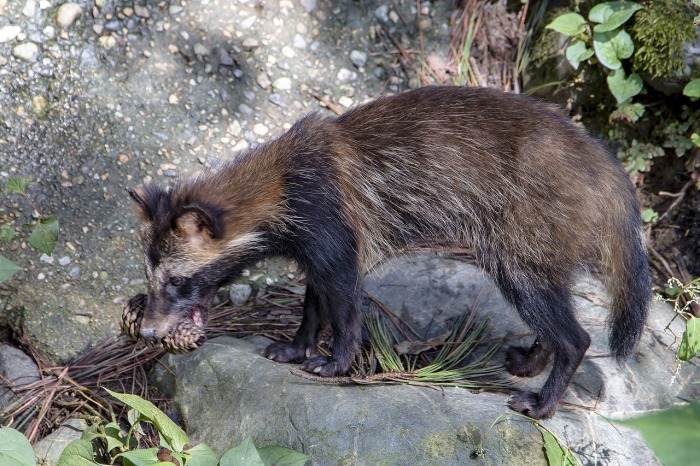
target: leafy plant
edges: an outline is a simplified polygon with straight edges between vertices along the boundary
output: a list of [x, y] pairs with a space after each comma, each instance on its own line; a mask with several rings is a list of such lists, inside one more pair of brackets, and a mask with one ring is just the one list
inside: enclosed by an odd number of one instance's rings
[[[131, 408], [127, 415], [130, 427], [125, 433], [116, 422], [101, 423], [91, 426], [84, 431], [81, 439], [76, 440], [67, 446], [59, 459], [58, 466], [98, 466], [102, 464], [113, 464], [118, 461], [125, 466], [147, 466], [161, 464], [168, 464], [172, 466], [262, 466], [280, 465], [289, 466], [303, 466], [309, 460], [308, 456], [285, 447], [273, 446], [257, 449], [249, 436], [227, 452], [218, 461], [214, 452], [204, 443], [192, 446], [187, 434], [165, 414], [150, 402], [136, 395], [117, 393], [107, 390], [113, 396]], [[143, 433], [142, 423], [151, 424], [159, 434], [161, 447], [139, 448], [139, 439]]]
[[686, 327], [681, 338], [681, 342], [678, 349], [677, 356], [682, 361], [687, 361], [700, 354], [700, 318], [695, 317], [691, 311], [693, 303], [700, 304], [700, 277], [686, 284], [675, 278], [669, 280], [666, 292], [671, 298], [664, 299], [673, 304], [676, 313], [676, 317], [680, 317], [686, 320]]
[[0, 428], [0, 464], [7, 466], [36, 466], [36, 462], [33, 449], [25, 436], [15, 429], [9, 428]]
[[700, 442], [700, 403], [696, 402], [679, 408], [672, 408], [634, 418], [623, 420], [615, 420], [614, 422], [631, 427], [639, 431], [646, 442], [662, 463], [667, 466], [684, 466], [697, 463], [697, 446]]
[[[31, 183], [31, 180], [25, 178], [16, 177], [9, 178], [5, 190], [6, 194], [17, 194], [22, 196], [31, 206], [36, 214], [37, 218], [30, 235], [27, 239], [28, 243], [35, 248], [47, 254], [51, 254], [58, 240], [59, 228], [59, 224], [57, 219], [54, 215], [46, 216], [41, 212], [28, 194], [27, 189]], [[21, 267], [0, 254], [0, 283], [9, 280]], [[9, 242], [14, 238], [15, 232], [14, 226], [10, 223], [0, 225], [0, 241], [5, 242]]]
[[[591, 9], [587, 20], [577, 12], [566, 13], [557, 17], [545, 27], [571, 37], [571, 40], [566, 50], [566, 59], [577, 70], [581, 63], [594, 57], [608, 70], [607, 84], [619, 107], [630, 104], [632, 98], [639, 94], [643, 88], [642, 78], [636, 73], [627, 76], [622, 68], [622, 61], [631, 57], [635, 49], [634, 44], [630, 36], [622, 27], [642, 6], [634, 2], [620, 1], [599, 3]], [[639, 118], [638, 112], [630, 113], [631, 117]]]

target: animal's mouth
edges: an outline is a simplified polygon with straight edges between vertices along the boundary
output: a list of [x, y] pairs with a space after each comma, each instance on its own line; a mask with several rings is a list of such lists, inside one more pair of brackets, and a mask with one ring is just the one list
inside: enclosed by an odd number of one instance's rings
[[208, 308], [202, 305], [195, 305], [190, 311], [188, 316], [193, 325], [203, 330], [208, 320], [208, 315], [209, 313]]

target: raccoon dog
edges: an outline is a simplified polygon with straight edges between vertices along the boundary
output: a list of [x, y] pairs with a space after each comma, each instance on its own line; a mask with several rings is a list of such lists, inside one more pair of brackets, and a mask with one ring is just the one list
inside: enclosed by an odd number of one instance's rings
[[[352, 363], [361, 339], [361, 317], [358, 309], [361, 275], [366, 269], [418, 241], [474, 247], [480, 264], [536, 335], [532, 348], [510, 348], [505, 365], [512, 374], [525, 377], [538, 375], [554, 356], [551, 374], [539, 393], [518, 392], [509, 399], [512, 408], [537, 419], [551, 416], [589, 346], [591, 338], [574, 317], [570, 287], [577, 271], [591, 260], [605, 272], [612, 297], [610, 349], [620, 362], [633, 353], [646, 319], [651, 289], [638, 205], [632, 185], [618, 162], [599, 144], [554, 107], [526, 97], [483, 88], [426, 87], [366, 103], [337, 118], [310, 114], [281, 136], [165, 190], [151, 184], [130, 190], [140, 216], [139, 234], [144, 248], [148, 289], [140, 335], [147, 339], [161, 339], [184, 318], [203, 326], [207, 309], [218, 288], [237, 279], [245, 268], [267, 256], [280, 255], [295, 259], [304, 268], [307, 285], [302, 323], [292, 343], [273, 343], [264, 354], [274, 361], [300, 363], [303, 369], [326, 377], [345, 373]], [[332, 328], [333, 350], [331, 358], [314, 355], [318, 333], [326, 323]]]

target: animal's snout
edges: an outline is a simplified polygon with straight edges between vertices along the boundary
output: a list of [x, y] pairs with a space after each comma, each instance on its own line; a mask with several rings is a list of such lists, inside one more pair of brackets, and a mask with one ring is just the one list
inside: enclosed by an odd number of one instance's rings
[[158, 337], [157, 330], [154, 328], [143, 328], [143, 326], [140, 330], [140, 337], [146, 340], [156, 340]]

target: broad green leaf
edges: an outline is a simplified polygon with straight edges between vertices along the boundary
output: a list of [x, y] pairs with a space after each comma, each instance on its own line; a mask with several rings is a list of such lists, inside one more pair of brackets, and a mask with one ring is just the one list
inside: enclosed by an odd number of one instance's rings
[[546, 28], [551, 29], [568, 36], [574, 36], [583, 33], [585, 29], [586, 20], [580, 15], [574, 12], [565, 14], [559, 16], [546, 26]]
[[57, 218], [54, 215], [36, 223], [32, 233], [28, 239], [28, 241], [32, 246], [49, 255], [51, 254], [58, 240], [59, 226]]
[[311, 458], [306, 455], [289, 448], [278, 446], [267, 446], [269, 447], [260, 448], [258, 452], [265, 466], [304, 466]]
[[537, 425], [536, 425], [543, 437], [545, 453], [549, 466], [577, 466], [579, 463], [570, 450], [564, 446], [560, 444], [556, 437], [547, 430]]
[[700, 98], [700, 79], [695, 79], [686, 84], [683, 90], [683, 95], [693, 98]]
[[142, 449], [124, 452], [116, 456], [116, 458], [122, 458], [124, 462], [124, 466], [140, 466], [163, 465], [174, 465], [170, 462], [161, 462], [157, 456], [158, 448], [151, 448], [149, 449]]
[[215, 453], [207, 444], [199, 444], [187, 451], [186, 453], [193, 456], [187, 461], [187, 466], [217, 466], [219, 463]]
[[619, 106], [627, 102], [633, 97], [640, 93], [643, 87], [643, 82], [640, 76], [635, 73], [626, 78], [623, 69], [618, 69], [609, 74], [606, 79], [611, 92], [616, 99]]
[[168, 444], [172, 445], [172, 450], [181, 452], [185, 444], [190, 443], [186, 433], [165, 414], [157, 408], [154, 404], [135, 395], [116, 393], [106, 389], [108, 393], [124, 403], [140, 412], [144, 420], [153, 424], [161, 435], [167, 440]]
[[631, 38], [627, 32], [620, 30], [609, 32], [594, 32], [593, 37], [593, 46], [598, 60], [606, 67], [612, 70], [620, 69], [621, 65], [620, 60], [628, 58], [634, 53], [634, 44]]
[[70, 443], [63, 451], [59, 459], [57, 466], [99, 466], [99, 463], [96, 463], [93, 458], [93, 447], [91, 441], [84, 439], [79, 439]]
[[686, 322], [686, 328], [683, 334], [680, 346], [678, 352], [679, 359], [683, 361], [688, 361], [700, 353], [700, 318], [692, 317]]
[[32, 180], [24, 178], [17, 177], [13, 178], [9, 178], [7, 183], [6, 192], [9, 193], [24, 193], [29, 185], [32, 181]]
[[0, 428], [0, 465], [7, 466], [35, 466], [36, 462], [33, 450], [27, 438], [17, 430], [10, 428]]
[[99, 430], [99, 424], [92, 424], [85, 428], [81, 434], [81, 438], [88, 441], [92, 441], [93, 439], [101, 437]]
[[0, 225], [0, 241], [8, 242], [9, 241], [13, 238], [15, 233], [14, 226], [10, 223], [5, 223], [7, 224]]
[[18, 271], [22, 269], [13, 262], [0, 254], [0, 283], [6, 281], [14, 275]]
[[700, 403], [696, 402], [680, 408], [672, 408], [630, 419], [613, 421], [631, 427], [639, 431], [646, 442], [664, 466], [686, 466], [698, 463], [698, 445], [700, 445]]
[[616, 29], [629, 20], [634, 13], [644, 7], [636, 3], [624, 1], [613, 1], [599, 4], [593, 7], [589, 14], [589, 18], [590, 22], [601, 23], [594, 26], [594, 32], [606, 32]]
[[566, 57], [569, 62], [573, 67], [576, 70], [581, 62], [593, 56], [594, 52], [592, 49], [587, 48], [585, 42], [578, 40], [574, 40], [569, 45], [566, 50]]
[[249, 436], [238, 445], [227, 451], [222, 457], [220, 461], [220, 466], [265, 466], [250, 436]]
[[116, 448], [124, 448], [126, 445], [126, 435], [122, 433], [120, 427], [115, 423], [111, 422], [111, 423], [106, 424], [104, 428], [105, 430], [107, 445], [107, 451], [109, 452]]

